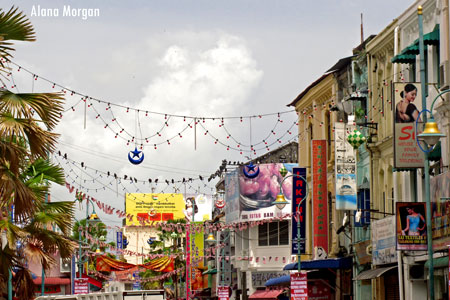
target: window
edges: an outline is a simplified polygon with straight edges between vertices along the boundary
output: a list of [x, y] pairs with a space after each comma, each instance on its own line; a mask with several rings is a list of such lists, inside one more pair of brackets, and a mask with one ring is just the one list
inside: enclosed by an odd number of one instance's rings
[[276, 222], [266, 223], [258, 226], [258, 246], [270, 246], [289, 245], [289, 221], [280, 221]]

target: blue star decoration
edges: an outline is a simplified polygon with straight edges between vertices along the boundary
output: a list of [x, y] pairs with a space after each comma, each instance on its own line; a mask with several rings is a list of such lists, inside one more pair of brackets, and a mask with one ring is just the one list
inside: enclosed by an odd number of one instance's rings
[[[144, 159], [144, 153], [141, 151], [137, 150], [137, 147], [135, 147], [135, 150], [128, 153], [128, 158], [131, 163], [137, 165], [141, 163]], [[138, 157], [137, 158], [137, 159], [134, 158]], [[132, 153], [132, 158], [131, 156]], [[141, 156], [139, 155], [142, 154]]]
[[[243, 171], [244, 175], [248, 178], [254, 178], [258, 176], [260, 171], [259, 167], [258, 167], [251, 162], [248, 165], [244, 166]], [[256, 170], [254, 169], [257, 168]]]

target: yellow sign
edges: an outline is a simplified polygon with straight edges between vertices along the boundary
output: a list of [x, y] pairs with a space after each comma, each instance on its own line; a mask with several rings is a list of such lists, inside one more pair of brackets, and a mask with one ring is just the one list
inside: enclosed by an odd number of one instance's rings
[[185, 217], [183, 211], [185, 207], [184, 199], [182, 194], [177, 194], [173, 193], [169, 194], [133, 193], [128, 193], [125, 200], [126, 204], [126, 213], [134, 216], [131, 220], [127, 218], [126, 223], [127, 226], [142, 226], [154, 222], [166, 221], [173, 219], [184, 219]]

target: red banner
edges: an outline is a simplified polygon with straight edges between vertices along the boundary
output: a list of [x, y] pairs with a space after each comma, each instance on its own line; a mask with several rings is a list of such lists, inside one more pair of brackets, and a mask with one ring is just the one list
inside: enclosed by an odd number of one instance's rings
[[291, 300], [308, 300], [308, 293], [307, 278], [307, 274], [305, 273], [301, 273], [295, 272], [297, 273], [292, 273], [290, 274], [291, 284]]
[[313, 233], [314, 259], [326, 258], [328, 251], [328, 204], [327, 197], [328, 199], [327, 190], [327, 140], [312, 140], [312, 173], [313, 197], [312, 201], [313, 205], [313, 220], [316, 220], [313, 224]]

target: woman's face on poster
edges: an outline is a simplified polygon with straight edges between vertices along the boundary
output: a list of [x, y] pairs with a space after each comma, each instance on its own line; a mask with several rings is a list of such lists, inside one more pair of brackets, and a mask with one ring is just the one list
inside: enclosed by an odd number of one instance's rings
[[409, 102], [413, 102], [415, 99], [417, 95], [417, 90], [413, 90], [411, 91], [406, 93], [405, 97]]

